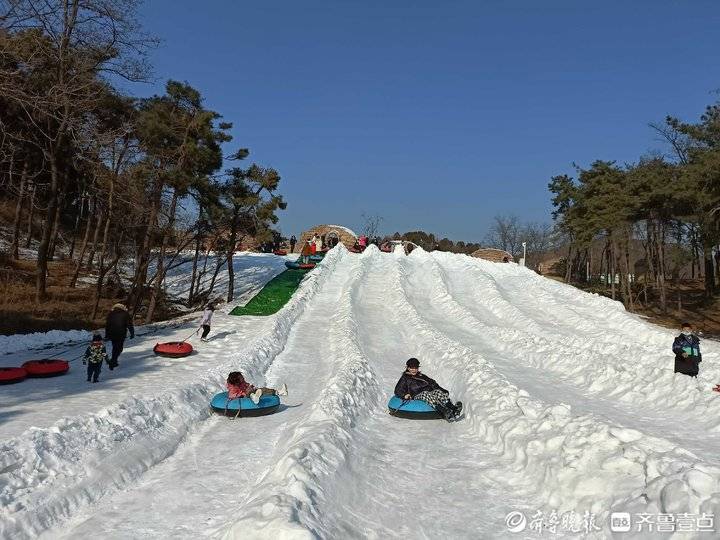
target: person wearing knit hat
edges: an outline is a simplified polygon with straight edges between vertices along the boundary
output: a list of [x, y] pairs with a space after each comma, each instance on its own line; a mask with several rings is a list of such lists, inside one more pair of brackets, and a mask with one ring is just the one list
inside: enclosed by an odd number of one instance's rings
[[416, 358], [411, 358], [406, 361], [406, 368], [396, 385], [394, 393], [398, 397], [404, 400], [423, 400], [434, 408], [448, 421], [452, 421], [458, 419], [461, 413], [462, 407], [462, 403], [458, 402], [454, 404], [449, 400], [449, 392], [440, 386], [436, 381], [424, 374], [420, 373], [420, 361]]
[[132, 317], [128, 312], [127, 308], [124, 304], [118, 303], [113, 306], [106, 320], [105, 339], [111, 341], [112, 345], [112, 352], [109, 364], [109, 369], [112, 370], [118, 366], [118, 359], [123, 350], [126, 336], [129, 330], [130, 335], [130, 339], [134, 339], [134, 329]]
[[93, 336], [91, 344], [86, 350], [83, 357], [83, 365], [87, 365], [87, 382], [90, 382], [97, 383], [100, 374], [103, 361], [110, 362], [101, 334], [96, 333]]

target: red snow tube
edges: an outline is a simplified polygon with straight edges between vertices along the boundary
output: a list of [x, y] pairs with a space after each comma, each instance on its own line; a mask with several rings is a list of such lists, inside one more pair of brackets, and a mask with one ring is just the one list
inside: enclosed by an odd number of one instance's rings
[[12, 367], [0, 367], [0, 384], [10, 384], [22, 381], [28, 376], [27, 372], [24, 368]]
[[189, 355], [193, 352], [193, 348], [191, 344], [186, 342], [167, 342], [165, 343], [160, 343], [156, 344], [153, 350], [156, 355], [167, 357], [176, 358], [184, 357]]
[[65, 374], [69, 369], [69, 362], [58, 359], [41, 359], [39, 360], [33, 360], [25, 362], [22, 366], [26, 371], [28, 377], [51, 377]]
[[285, 250], [275, 250], [274, 249], [273, 254], [280, 256], [284, 256], [287, 255], [287, 251]]

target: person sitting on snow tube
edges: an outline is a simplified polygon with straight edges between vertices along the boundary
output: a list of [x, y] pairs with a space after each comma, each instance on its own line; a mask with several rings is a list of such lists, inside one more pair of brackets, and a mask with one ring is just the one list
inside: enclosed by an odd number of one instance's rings
[[262, 395], [271, 395], [284, 396], [288, 395], [287, 385], [283, 384], [279, 390], [264, 387], [258, 388], [251, 384], [245, 381], [244, 377], [241, 372], [236, 371], [229, 374], [227, 380], [228, 400], [239, 398], [249, 397], [257, 405]]
[[415, 358], [410, 358], [406, 363], [406, 368], [396, 385], [394, 393], [398, 397], [405, 400], [420, 400], [424, 401], [430, 405], [443, 416], [446, 420], [450, 421], [459, 418], [462, 407], [462, 403], [458, 402], [454, 405], [449, 399], [449, 392], [440, 386], [436, 381], [424, 374], [420, 373], [419, 369], [420, 365], [419, 360]]

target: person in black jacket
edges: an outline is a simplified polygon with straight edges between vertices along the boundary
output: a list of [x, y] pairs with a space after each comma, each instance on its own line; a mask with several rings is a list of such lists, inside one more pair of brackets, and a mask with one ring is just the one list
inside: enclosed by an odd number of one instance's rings
[[462, 403], [458, 402], [454, 405], [449, 399], [449, 392], [443, 388], [434, 380], [426, 375], [422, 374], [419, 369], [420, 365], [419, 360], [415, 358], [410, 358], [406, 363], [406, 369], [401, 376], [395, 388], [394, 394], [400, 398], [406, 400], [412, 399], [425, 401], [438, 411], [446, 420], [451, 421], [457, 419], [460, 415], [462, 407]]
[[124, 343], [128, 330], [132, 340], [134, 337], [134, 329], [131, 315], [128, 312], [126, 307], [119, 303], [114, 305], [106, 320], [105, 339], [111, 341], [112, 345], [112, 352], [109, 364], [109, 369], [112, 370], [118, 366], [118, 359], [123, 350]]
[[675, 354], [675, 361], [674, 372], [688, 375], [695, 378], [699, 372], [699, 364], [702, 360], [699, 345], [700, 340], [693, 332], [692, 324], [688, 323], [683, 323], [681, 329], [681, 334], [674, 339], [672, 349]]

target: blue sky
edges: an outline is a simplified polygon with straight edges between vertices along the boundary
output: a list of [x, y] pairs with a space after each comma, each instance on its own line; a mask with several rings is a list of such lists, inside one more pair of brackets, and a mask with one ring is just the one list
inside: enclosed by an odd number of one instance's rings
[[424, 230], [457, 240], [482, 240], [495, 214], [515, 214], [528, 221], [551, 221], [547, 184], [552, 174], [573, 173], [572, 162], [584, 167], [596, 158], [630, 162], [650, 150], [663, 148], [646, 124], [672, 114], [693, 121], [719, 96], [714, 92], [720, 87], [717, 54], [720, 49], [720, 1], [647, 0], [590, 2], [563, 0], [409, 2], [404, 0], [249, 2], [209, 0], [202, 2], [151, 0], [142, 9], [143, 27], [164, 41], [151, 55], [157, 84], [133, 87], [139, 96], [159, 92], [168, 78], [187, 81], [203, 93], [207, 105], [234, 123], [232, 148], [249, 147], [252, 161], [276, 168], [283, 176], [281, 191], [289, 204], [279, 224], [288, 237], [316, 223], [337, 223], [361, 229], [363, 213], [383, 216], [382, 232]]

